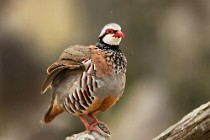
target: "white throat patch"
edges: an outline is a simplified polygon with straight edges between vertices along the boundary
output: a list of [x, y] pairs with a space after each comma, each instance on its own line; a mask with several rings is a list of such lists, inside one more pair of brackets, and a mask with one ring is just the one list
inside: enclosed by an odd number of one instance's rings
[[115, 34], [108, 34], [103, 37], [103, 42], [110, 45], [119, 45], [121, 41], [121, 38], [115, 37], [112, 36]]

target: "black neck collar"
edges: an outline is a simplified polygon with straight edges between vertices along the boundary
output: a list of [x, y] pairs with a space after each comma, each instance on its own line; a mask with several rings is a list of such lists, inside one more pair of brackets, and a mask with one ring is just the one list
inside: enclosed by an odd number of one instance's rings
[[110, 45], [106, 43], [101, 39], [103, 38], [99, 38], [99, 40], [97, 44], [96, 42], [96, 47], [97, 47], [103, 50], [115, 50], [115, 51], [119, 50], [119, 45]]

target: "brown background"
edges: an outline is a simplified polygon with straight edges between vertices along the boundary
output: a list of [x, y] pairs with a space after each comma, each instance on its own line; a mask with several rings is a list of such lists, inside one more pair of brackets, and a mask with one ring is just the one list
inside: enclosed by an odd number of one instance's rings
[[149, 140], [156, 136], [162, 131], [180, 119], [187, 113], [210, 99], [210, 1], [206, 0], [114, 0], [107, 1], [97, 0], [62, 0], [58, 1], [44, 0], [1, 0], [0, 3], [0, 140], [64, 140], [66, 136], [83, 131], [84, 127], [78, 118], [64, 113], [58, 117], [49, 125], [42, 127], [39, 122], [49, 104], [50, 94], [40, 95], [40, 87], [46, 74], [46, 69], [51, 63], [57, 59], [60, 54], [68, 45], [79, 44], [87, 45], [95, 43], [102, 27], [109, 22], [116, 22], [120, 24], [126, 37], [121, 43], [121, 47], [128, 59], [127, 83], [124, 95], [118, 103], [110, 110], [99, 115], [100, 120], [106, 122], [111, 130], [113, 140], [123, 140], [134, 139]]

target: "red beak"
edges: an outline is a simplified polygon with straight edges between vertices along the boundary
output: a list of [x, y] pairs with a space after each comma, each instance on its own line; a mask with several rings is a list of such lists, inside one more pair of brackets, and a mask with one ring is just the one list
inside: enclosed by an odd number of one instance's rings
[[119, 30], [114, 34], [114, 37], [123, 38], [125, 37], [123, 33]]

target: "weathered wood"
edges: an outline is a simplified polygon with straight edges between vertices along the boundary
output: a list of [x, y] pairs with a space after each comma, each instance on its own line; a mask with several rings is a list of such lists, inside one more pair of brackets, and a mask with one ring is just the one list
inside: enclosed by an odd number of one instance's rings
[[152, 140], [210, 140], [210, 100], [208, 103], [201, 105], [201, 106], [185, 116], [178, 122], [163, 132], [157, 137]]

